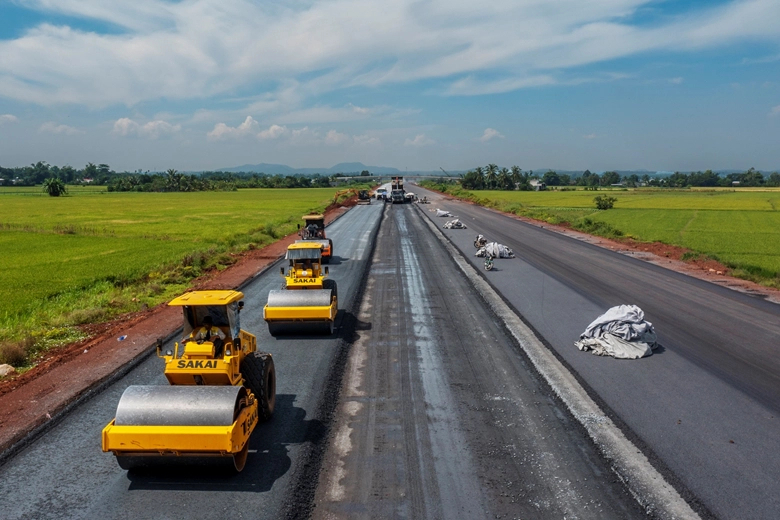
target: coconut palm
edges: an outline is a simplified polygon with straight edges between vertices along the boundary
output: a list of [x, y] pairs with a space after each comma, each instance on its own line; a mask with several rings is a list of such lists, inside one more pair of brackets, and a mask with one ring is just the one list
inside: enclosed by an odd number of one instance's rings
[[495, 188], [497, 182], [497, 178], [498, 166], [492, 163], [487, 165], [486, 170], [486, 175], [485, 173], [487, 186], [490, 190], [491, 189]]

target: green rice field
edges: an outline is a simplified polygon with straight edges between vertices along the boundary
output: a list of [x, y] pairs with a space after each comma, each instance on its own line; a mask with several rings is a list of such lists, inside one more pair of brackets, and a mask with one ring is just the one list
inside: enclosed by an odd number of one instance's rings
[[[604, 229], [618, 232], [642, 241], [656, 241], [684, 247], [697, 253], [717, 259], [735, 270], [735, 275], [756, 280], [769, 285], [780, 286], [780, 189], [705, 189], [679, 190], [636, 189], [629, 190], [509, 192], [505, 191], [459, 191], [459, 195], [492, 207], [556, 223], [567, 222], [576, 226], [586, 220], [607, 225]], [[601, 211], [595, 209], [594, 196], [607, 195], [616, 199], [613, 209]]]
[[[156, 304], [167, 295], [165, 290], [179, 290], [203, 268], [218, 267], [230, 262], [228, 253], [266, 244], [294, 231], [304, 213], [323, 210], [332, 200], [336, 189], [249, 189], [227, 192], [158, 193], [106, 192], [104, 188], [71, 189], [66, 197], [50, 197], [36, 188], [0, 188], [0, 340], [10, 340], [25, 334], [35, 334], [55, 324], [66, 326], [86, 320], [68, 315], [72, 306], [81, 307], [80, 313], [90, 315], [89, 308], [116, 304], [122, 311], [137, 310], [128, 301]], [[65, 318], [47, 308], [59, 306]], [[106, 291], [114, 292], [105, 302], [100, 298]], [[96, 311], [95, 318], [111, 317]]]

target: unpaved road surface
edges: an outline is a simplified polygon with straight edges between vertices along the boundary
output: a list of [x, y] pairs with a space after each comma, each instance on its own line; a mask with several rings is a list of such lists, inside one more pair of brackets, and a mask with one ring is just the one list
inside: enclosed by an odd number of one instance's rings
[[412, 205], [388, 206], [358, 317], [357, 335], [346, 372], [337, 422], [320, 478], [314, 518], [327, 519], [422, 518], [431, 519], [474, 518], [644, 518], [644, 513], [604, 462], [580, 428], [531, 369], [506, 331], [501, 327]]

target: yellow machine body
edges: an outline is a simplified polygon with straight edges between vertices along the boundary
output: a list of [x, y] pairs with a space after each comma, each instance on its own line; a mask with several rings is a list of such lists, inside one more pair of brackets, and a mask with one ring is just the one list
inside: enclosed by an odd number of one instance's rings
[[289, 270], [281, 269], [284, 282], [281, 290], [274, 290], [269, 293], [268, 301], [263, 310], [263, 316], [272, 335], [283, 332], [291, 333], [316, 331], [320, 332], [324, 331], [332, 333], [338, 309], [337, 289], [335, 281], [326, 279], [328, 274], [327, 268], [322, 268], [322, 253], [320, 248], [308, 241], [299, 241], [288, 246], [286, 257], [289, 263]]

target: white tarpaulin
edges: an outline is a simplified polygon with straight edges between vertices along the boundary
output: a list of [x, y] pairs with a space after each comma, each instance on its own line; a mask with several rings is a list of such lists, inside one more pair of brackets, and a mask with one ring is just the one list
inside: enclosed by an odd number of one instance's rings
[[484, 257], [489, 253], [494, 258], [514, 258], [514, 253], [510, 248], [502, 244], [495, 242], [488, 242], [486, 245], [478, 249], [475, 256]]
[[449, 211], [438, 209], [436, 209], [436, 216], [439, 217], [451, 217], [453, 216]]
[[466, 229], [466, 225], [462, 223], [459, 219], [455, 219], [445, 223], [443, 227], [446, 229]]
[[651, 355], [653, 349], [657, 347], [656, 336], [652, 324], [644, 320], [644, 313], [640, 308], [634, 305], [622, 305], [611, 308], [591, 323], [581, 335], [580, 340], [574, 343], [582, 351], [592, 351], [594, 355], [609, 356], [621, 359], [637, 359]]

